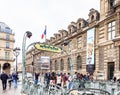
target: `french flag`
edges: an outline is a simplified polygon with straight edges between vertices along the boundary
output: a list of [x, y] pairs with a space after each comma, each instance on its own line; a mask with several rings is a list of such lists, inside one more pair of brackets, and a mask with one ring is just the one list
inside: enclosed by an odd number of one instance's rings
[[44, 34], [43, 32], [41, 38], [42, 40], [45, 36], [46, 39], [46, 25], [45, 27]]

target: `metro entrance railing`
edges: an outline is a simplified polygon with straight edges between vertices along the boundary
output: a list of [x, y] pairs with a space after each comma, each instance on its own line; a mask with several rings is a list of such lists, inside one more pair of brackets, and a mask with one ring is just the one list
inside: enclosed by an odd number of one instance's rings
[[46, 86], [48, 85], [44, 82], [39, 82], [38, 85], [35, 85], [33, 81], [32, 80], [28, 80], [26, 77], [25, 82], [25, 84], [23, 89], [24, 89], [25, 92], [23, 92], [27, 95], [120, 95], [120, 84], [118, 83], [111, 82], [95, 81], [84, 81], [84, 87], [80, 87], [82, 81], [77, 79], [73, 79], [71, 83], [71, 88], [69, 90], [65, 88], [60, 87], [56, 85], [52, 85]]

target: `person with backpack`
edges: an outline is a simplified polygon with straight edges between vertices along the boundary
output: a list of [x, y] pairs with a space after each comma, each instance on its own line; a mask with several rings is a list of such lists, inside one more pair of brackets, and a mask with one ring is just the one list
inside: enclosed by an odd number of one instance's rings
[[7, 82], [8, 76], [5, 72], [2, 72], [1, 76], [0, 74], [0, 78], [2, 82], [3, 91], [5, 91], [7, 86]]

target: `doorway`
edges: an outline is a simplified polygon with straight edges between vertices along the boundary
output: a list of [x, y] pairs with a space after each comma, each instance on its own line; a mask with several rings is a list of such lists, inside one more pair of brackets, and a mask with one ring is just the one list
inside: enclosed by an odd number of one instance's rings
[[113, 79], [114, 75], [114, 62], [109, 62], [108, 65], [108, 80], [109, 80]]

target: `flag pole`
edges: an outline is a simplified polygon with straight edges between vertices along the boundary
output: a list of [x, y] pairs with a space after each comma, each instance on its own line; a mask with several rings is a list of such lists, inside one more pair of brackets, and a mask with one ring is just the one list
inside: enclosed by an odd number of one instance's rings
[[[47, 28], [47, 27], [45, 24], [45, 32]], [[45, 35], [45, 44], [46, 42], [46, 36], [48, 35]]]

